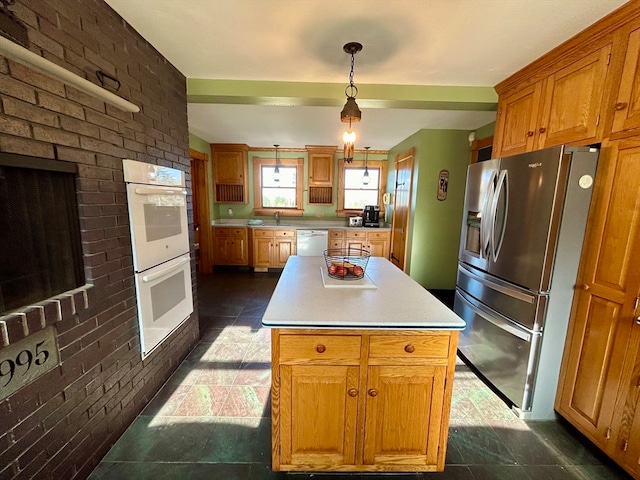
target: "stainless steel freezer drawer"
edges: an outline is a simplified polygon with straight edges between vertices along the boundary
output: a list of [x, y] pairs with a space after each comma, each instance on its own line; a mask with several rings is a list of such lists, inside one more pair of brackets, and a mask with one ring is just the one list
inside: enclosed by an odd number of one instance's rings
[[454, 310], [467, 324], [465, 330], [460, 333], [458, 348], [460, 354], [482, 374], [489, 382], [515, 405], [525, 411], [531, 408], [532, 394], [541, 337], [541, 333], [528, 330], [487, 307], [458, 289], [455, 297]]

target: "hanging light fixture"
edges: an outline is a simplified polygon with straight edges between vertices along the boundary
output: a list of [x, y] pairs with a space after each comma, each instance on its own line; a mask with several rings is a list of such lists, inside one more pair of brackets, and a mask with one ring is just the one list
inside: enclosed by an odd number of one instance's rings
[[356, 102], [356, 98], [358, 90], [353, 81], [354, 69], [354, 57], [356, 53], [362, 50], [362, 44], [355, 42], [351, 42], [343, 45], [343, 50], [347, 53], [351, 55], [351, 65], [349, 77], [349, 84], [345, 89], [345, 93], [347, 100], [340, 116], [341, 122], [349, 124], [348, 130], [343, 134], [344, 148], [344, 160], [348, 163], [353, 162], [353, 157], [356, 133], [352, 131], [352, 123], [358, 123], [361, 119], [361, 112]]
[[368, 185], [370, 182], [370, 178], [367, 165], [368, 157], [368, 152], [370, 147], [366, 146], [368, 147], [364, 147], [365, 151], [365, 169], [364, 174], [362, 180], [363, 185]]
[[275, 163], [275, 168], [273, 174], [273, 180], [274, 182], [278, 182], [280, 181], [279, 160], [278, 149], [279, 145], [275, 144], [274, 143], [276, 160]]

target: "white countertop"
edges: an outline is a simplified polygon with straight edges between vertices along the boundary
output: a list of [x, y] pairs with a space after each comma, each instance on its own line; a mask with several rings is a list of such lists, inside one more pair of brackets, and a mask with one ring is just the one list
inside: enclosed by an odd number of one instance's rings
[[282, 219], [280, 225], [276, 225], [274, 220], [265, 221], [262, 225], [247, 225], [247, 219], [219, 219], [211, 222], [213, 227], [237, 227], [260, 228], [304, 229], [335, 230], [357, 230], [390, 231], [390, 226], [381, 222], [380, 227], [350, 227], [344, 224], [347, 221], [334, 221], [296, 220]]
[[292, 256], [287, 262], [262, 320], [264, 326], [282, 328], [292, 327], [305, 328], [406, 329], [447, 329], [462, 330], [465, 325], [463, 320], [420, 285], [386, 259], [379, 257], [371, 257], [365, 272], [377, 288], [357, 288], [349, 284], [342, 288], [326, 288], [323, 283], [321, 269], [324, 265], [324, 258]]

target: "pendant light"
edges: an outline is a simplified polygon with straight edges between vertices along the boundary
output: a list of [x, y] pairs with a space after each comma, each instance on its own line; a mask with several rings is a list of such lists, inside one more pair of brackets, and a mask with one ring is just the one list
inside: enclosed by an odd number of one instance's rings
[[365, 169], [364, 174], [362, 180], [363, 185], [368, 185], [370, 182], [370, 178], [367, 165], [368, 157], [368, 152], [370, 147], [366, 146], [368, 147], [364, 147], [365, 151]]
[[279, 160], [278, 149], [279, 145], [278, 144], [274, 144], [275, 150], [275, 157], [276, 155], [275, 163], [275, 168], [273, 174], [273, 180], [274, 182], [278, 182], [280, 181]]
[[341, 122], [349, 124], [348, 130], [343, 134], [344, 148], [344, 161], [348, 163], [353, 162], [353, 157], [356, 134], [352, 130], [352, 123], [358, 123], [361, 119], [361, 112], [355, 100], [358, 92], [358, 90], [353, 81], [355, 57], [356, 53], [362, 50], [362, 45], [357, 42], [351, 42], [343, 45], [343, 50], [347, 53], [351, 55], [351, 65], [349, 77], [349, 84], [345, 89], [345, 93], [347, 100], [340, 116]]

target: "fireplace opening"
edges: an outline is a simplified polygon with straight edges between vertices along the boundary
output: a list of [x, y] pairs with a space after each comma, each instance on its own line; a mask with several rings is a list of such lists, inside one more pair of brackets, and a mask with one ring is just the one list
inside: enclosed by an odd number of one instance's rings
[[20, 155], [0, 153], [0, 275], [0, 315], [41, 301], [64, 292], [81, 286], [85, 283], [79, 220], [75, 186], [77, 166], [72, 163]]

